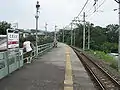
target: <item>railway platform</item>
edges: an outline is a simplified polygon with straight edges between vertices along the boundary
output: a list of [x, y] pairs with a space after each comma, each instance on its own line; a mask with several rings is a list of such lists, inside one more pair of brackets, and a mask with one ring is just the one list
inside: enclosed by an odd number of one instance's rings
[[60, 43], [59, 43], [57, 48], [54, 48], [45, 54], [41, 56], [36, 59], [34, 59], [32, 63], [24, 66], [20, 69], [14, 72], [8, 76], [0, 80], [0, 90], [96, 90], [93, 83], [90, 78], [82, 64], [73, 50], [68, 46], [64, 44]]

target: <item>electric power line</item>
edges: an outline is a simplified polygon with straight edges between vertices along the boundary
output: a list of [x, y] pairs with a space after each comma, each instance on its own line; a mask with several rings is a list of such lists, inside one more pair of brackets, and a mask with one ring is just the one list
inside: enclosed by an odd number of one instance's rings
[[94, 8], [97, 3], [97, 0], [96, 0], [94, 4], [92, 6], [87, 12], [88, 13]]
[[98, 9], [104, 4], [106, 0], [104, 0], [96, 9], [92, 14], [90, 14], [88, 18], [92, 16], [95, 12], [97, 12]]
[[88, 13], [92, 10], [94, 6], [93, 6], [86, 12]]
[[[84, 5], [83, 7], [77, 16], [78, 18], [88, 3], [89, 0], [87, 0]], [[73, 21], [67, 26], [69, 27]]]
[[[88, 3], [89, 0], [87, 0], [84, 5], [83, 7], [77, 16], [78, 18]], [[96, 9], [89, 17], [93, 15], [105, 2], [107, 0], [104, 0]], [[88, 13], [89, 12], [92, 10], [93, 6], [89, 9]], [[68, 28], [73, 21], [68, 25], [67, 24]]]
[[118, 3], [120, 3], [120, 1], [114, 0]]
[[82, 9], [77, 16], [78, 18], [79, 16], [82, 12], [86, 6], [89, 0], [87, 0]]

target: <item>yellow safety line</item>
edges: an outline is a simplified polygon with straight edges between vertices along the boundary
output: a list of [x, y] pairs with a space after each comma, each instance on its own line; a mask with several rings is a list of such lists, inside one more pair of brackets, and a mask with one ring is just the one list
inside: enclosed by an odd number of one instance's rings
[[65, 75], [64, 86], [64, 90], [73, 90], [73, 85], [72, 72], [71, 62], [70, 57], [70, 50], [68, 46], [66, 49], [66, 66]]

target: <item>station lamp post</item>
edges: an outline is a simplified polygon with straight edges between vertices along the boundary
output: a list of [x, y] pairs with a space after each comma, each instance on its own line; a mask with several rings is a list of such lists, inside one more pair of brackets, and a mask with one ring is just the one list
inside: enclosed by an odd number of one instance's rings
[[39, 1], [37, 1], [36, 8], [36, 14], [35, 19], [36, 17], [36, 57], [38, 54], [38, 48], [37, 41], [38, 37], [37, 36], [38, 26], [38, 22], [39, 14], [38, 16], [40, 6], [39, 3]]

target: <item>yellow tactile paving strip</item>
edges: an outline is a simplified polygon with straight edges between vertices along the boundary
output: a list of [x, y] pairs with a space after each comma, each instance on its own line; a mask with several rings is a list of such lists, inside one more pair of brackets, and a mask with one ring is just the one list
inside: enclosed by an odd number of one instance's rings
[[73, 84], [72, 71], [71, 63], [70, 56], [70, 48], [68, 47], [66, 47], [66, 66], [65, 75], [64, 86], [64, 90], [73, 90]]

